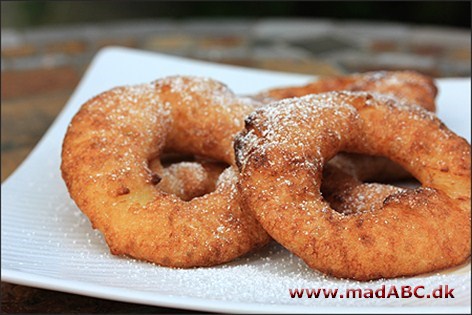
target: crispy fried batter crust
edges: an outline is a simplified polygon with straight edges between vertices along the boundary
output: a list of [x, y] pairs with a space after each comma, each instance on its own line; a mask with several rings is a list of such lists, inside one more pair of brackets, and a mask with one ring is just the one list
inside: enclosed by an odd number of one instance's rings
[[[471, 238], [470, 193], [470, 145], [462, 138], [453, 133], [433, 114], [421, 108], [400, 103], [381, 95], [373, 95], [363, 92], [333, 92], [280, 101], [256, 110], [246, 120], [246, 129], [235, 141], [237, 164], [240, 170], [240, 190], [243, 210], [252, 212], [272, 237], [301, 258], [311, 267], [334, 276], [364, 280], [414, 275], [454, 266], [464, 262], [470, 255]], [[360, 211], [350, 215], [335, 211], [321, 195], [322, 170], [325, 163], [340, 151], [385, 156], [400, 164], [422, 183], [422, 187], [391, 193], [375, 206], [373, 211]]]
[[79, 207], [89, 218], [93, 226], [103, 233], [112, 253], [118, 255], [126, 255], [167, 266], [180, 267], [208, 266], [227, 262], [269, 242], [269, 237], [253, 217], [241, 211], [236, 187], [237, 173], [233, 167], [229, 167], [219, 176], [214, 192], [186, 201], [158, 189], [159, 177], [149, 169], [149, 161], [158, 157], [165, 149], [186, 154], [200, 155], [234, 165], [234, 153], [232, 146], [234, 134], [243, 128], [243, 120], [256, 104], [250, 99], [236, 97], [226, 86], [210, 79], [190, 77], [169, 77], [149, 84], [116, 88], [103, 93], [85, 103], [72, 120], [63, 143], [61, 171], [71, 196]]

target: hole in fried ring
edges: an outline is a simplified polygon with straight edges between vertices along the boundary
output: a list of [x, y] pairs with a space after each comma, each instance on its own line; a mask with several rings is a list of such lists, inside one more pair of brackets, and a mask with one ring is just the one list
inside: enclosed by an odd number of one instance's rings
[[228, 166], [227, 164], [198, 157], [172, 155], [172, 156], [151, 161], [149, 167], [153, 173], [158, 174], [161, 179], [156, 187], [167, 193], [173, 194], [185, 201], [189, 201], [194, 198], [203, 196], [212, 192], [216, 189], [216, 184], [220, 175]]

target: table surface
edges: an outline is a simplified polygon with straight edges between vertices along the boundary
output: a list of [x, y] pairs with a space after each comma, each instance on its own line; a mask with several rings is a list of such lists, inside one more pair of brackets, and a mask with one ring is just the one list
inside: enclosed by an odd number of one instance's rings
[[[392, 24], [385, 24], [339, 23], [324, 20], [320, 21], [269, 20], [253, 22], [232, 20], [227, 22], [199, 21], [124, 23], [57, 28], [46, 28], [20, 31], [2, 29], [1, 114], [1, 178], [2, 182], [13, 172], [35, 146], [67, 101], [96, 51], [104, 46], [116, 45], [143, 49], [229, 64], [283, 71], [327, 75], [385, 69], [414, 69], [437, 77], [452, 76], [470, 76], [470, 30], [429, 28]], [[1, 282], [1, 311], [7, 313], [64, 313], [68, 312], [103, 313], [187, 313], [187, 311], [111, 301], [29, 287]], [[353, 35], [360, 39], [355, 42], [350, 39]]]

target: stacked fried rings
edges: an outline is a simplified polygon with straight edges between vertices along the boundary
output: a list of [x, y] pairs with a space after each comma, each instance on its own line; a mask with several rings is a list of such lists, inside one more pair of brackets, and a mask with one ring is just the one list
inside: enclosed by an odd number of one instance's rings
[[70, 124], [63, 145], [61, 170], [71, 196], [79, 207], [89, 218], [93, 226], [102, 232], [113, 254], [122, 254], [172, 267], [186, 267], [214, 265], [229, 261], [267, 243], [270, 238], [254, 218], [240, 210], [236, 187], [237, 175], [234, 167], [229, 167], [220, 175], [214, 192], [186, 202], [155, 187], [161, 178], [149, 169], [149, 161], [159, 157], [164, 148], [176, 152], [200, 155], [234, 165], [234, 153], [232, 146], [233, 136], [243, 128], [244, 117], [258, 104], [251, 99], [237, 97], [223, 85], [213, 80], [193, 77], [169, 77], [150, 84], [116, 88], [101, 94], [84, 104]]
[[[254, 214], [267, 232], [277, 241], [304, 260], [311, 267], [334, 276], [364, 280], [412, 275], [445, 268], [459, 264], [470, 256], [470, 144], [452, 132], [431, 113], [421, 108], [398, 103], [387, 97], [360, 92], [333, 92], [280, 101], [256, 110], [246, 120], [246, 130], [234, 141], [240, 173], [239, 185], [243, 209]], [[362, 211], [349, 216], [336, 211], [323, 199], [320, 189], [324, 164], [340, 151], [385, 156], [400, 164], [422, 183], [421, 188], [395, 192], [385, 197], [375, 211]]]
[[[258, 101], [234, 95], [226, 86], [210, 79], [191, 77], [168, 77], [149, 84], [116, 88], [101, 94], [84, 104], [69, 126], [63, 145], [61, 172], [72, 197], [94, 226], [102, 232], [113, 254], [126, 255], [172, 267], [210, 266], [227, 262], [267, 243], [271, 236], [306, 261], [309, 266], [335, 276], [365, 280], [422, 273], [460, 264], [470, 255], [470, 145], [445, 127], [432, 113], [410, 103], [434, 102], [435, 91], [432, 99], [414, 94], [413, 83], [407, 85], [404, 104], [386, 96], [361, 92], [334, 92], [280, 101], [262, 107]], [[362, 176], [353, 176], [352, 170], [337, 168], [336, 164], [324, 165], [340, 151], [388, 157], [411, 173], [422, 183], [422, 187], [412, 190], [385, 185], [362, 183]], [[197, 156], [197, 160], [163, 166], [161, 158], [165, 152]], [[369, 79], [366, 84], [346, 85], [346, 89], [383, 90]], [[384, 84], [399, 85], [391, 76], [376, 76]], [[245, 129], [233, 144], [234, 136], [243, 129], [243, 120], [248, 116]]]

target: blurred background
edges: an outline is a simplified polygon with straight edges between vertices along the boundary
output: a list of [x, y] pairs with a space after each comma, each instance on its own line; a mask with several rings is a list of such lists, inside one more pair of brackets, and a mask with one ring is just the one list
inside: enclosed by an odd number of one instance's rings
[[[471, 65], [471, 1], [367, 2], [318, 2], [276, 1], [193, 2], [169, 1], [150, 2], [94, 1], [1, 1], [1, 176], [2, 182], [20, 164], [39, 140], [67, 101], [93, 57], [101, 48], [109, 46], [122, 46], [220, 63], [265, 69], [321, 75], [328, 75], [376, 70], [392, 70], [411, 69], [436, 77], [470, 77]], [[47, 313], [85, 312], [90, 313], [145, 313], [172, 312], [172, 310], [96, 299], [2, 283], [2, 312]]]
[[[117, 45], [224, 63], [275, 70], [316, 74], [330, 74], [385, 69], [413, 69], [436, 77], [453, 76], [470, 76], [470, 38], [471, 2], [445, 1], [396, 2], [369, 2], [249, 1], [208, 2], [188, 1], [130, 2], [108, 1], [1, 1], [2, 48], [1, 71], [19, 71], [69, 66], [80, 76], [95, 53], [104, 46]], [[2, 93], [18, 93], [2, 89]]]
[[2, 6], [2, 27], [27, 27], [52, 24], [69, 24], [87, 22], [96, 22], [123, 19], [137, 19], [162, 17], [173, 18], [203, 17], [207, 18], [224, 17], [271, 17], [275, 16], [284, 17], [323, 17], [341, 19], [359, 19], [375, 21], [396, 21], [421, 24], [435, 24], [455, 26], [468, 28], [470, 24], [470, 2], [441, 1], [427, 2], [366, 2], [299, 2], [295, 1], [239, 2], [190, 2], [186, 1], [160, 2], [118, 2], [96, 1], [67, 1], [56, 2], [50, 1], [21, 2], [13, 1], [9, 2], [3, 1]]

